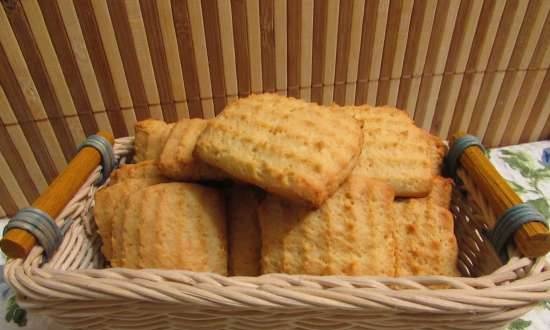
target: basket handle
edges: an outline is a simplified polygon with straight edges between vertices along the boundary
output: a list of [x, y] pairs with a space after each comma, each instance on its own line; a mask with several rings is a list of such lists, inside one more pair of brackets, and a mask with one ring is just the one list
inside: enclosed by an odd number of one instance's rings
[[[102, 157], [98, 150], [89, 146], [83, 146], [77, 154], [62, 172], [34, 202], [31, 207], [41, 210], [54, 219], [58, 216], [66, 205], [74, 196], [84, 183], [95, 168], [100, 164]], [[31, 250], [37, 243], [37, 239], [28, 231], [18, 228], [12, 228], [7, 231], [0, 242], [0, 247], [5, 254], [11, 258], [23, 258], [27, 256]], [[96, 134], [107, 140], [111, 145], [115, 142], [112, 133], [101, 131]]]
[[[478, 187], [487, 199], [498, 220], [512, 207], [523, 203], [522, 199], [516, 193], [503, 178], [485, 155], [483, 150], [478, 146], [473, 145], [466, 148], [457, 160], [461, 166], [466, 172], [478, 185]], [[525, 256], [530, 257], [538, 257], [547, 254], [550, 250], [550, 233], [547, 227], [543, 223], [537, 222], [529, 222], [522, 225], [514, 234], [514, 241], [520, 253]], [[459, 132], [452, 137], [451, 141], [452, 145], [458, 139], [465, 136], [465, 133]]]

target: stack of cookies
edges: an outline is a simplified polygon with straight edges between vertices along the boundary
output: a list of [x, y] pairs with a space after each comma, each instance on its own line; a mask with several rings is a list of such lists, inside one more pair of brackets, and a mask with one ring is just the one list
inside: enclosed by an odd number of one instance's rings
[[108, 186], [96, 193], [94, 214], [103, 243], [102, 251], [113, 267], [182, 269], [251, 276], [268, 273], [327, 275], [378, 275], [382, 276], [437, 275], [459, 276], [456, 268], [457, 246], [453, 231], [453, 220], [449, 209], [452, 181], [440, 177], [440, 169], [445, 150], [442, 141], [417, 127], [404, 111], [387, 107], [351, 106], [323, 106], [274, 94], [262, 94], [236, 100], [214, 119], [185, 119], [171, 125], [154, 119], [136, 123], [135, 164], [125, 165], [113, 173]]

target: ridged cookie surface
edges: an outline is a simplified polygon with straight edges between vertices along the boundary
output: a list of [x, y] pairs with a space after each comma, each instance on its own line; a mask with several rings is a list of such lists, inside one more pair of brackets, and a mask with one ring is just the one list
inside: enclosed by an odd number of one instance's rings
[[234, 185], [226, 191], [229, 246], [229, 271], [230, 275], [243, 276], [256, 276], [260, 274], [261, 242], [261, 236], [257, 209], [262, 198], [263, 194], [260, 190], [252, 186]]
[[427, 198], [413, 198], [394, 202], [394, 215], [395, 227], [394, 234], [397, 246], [396, 261], [396, 276], [433, 275], [460, 276], [456, 266], [458, 251], [457, 243], [454, 234], [454, 226], [452, 213], [445, 207], [449, 205], [450, 195], [452, 187], [447, 179], [439, 178], [434, 181], [434, 188]]
[[196, 118], [194, 119], [185, 119], [178, 121], [171, 130], [161, 154], [159, 158], [159, 166], [162, 174], [175, 180], [193, 181], [202, 180], [220, 180], [227, 177], [219, 170], [207, 164], [193, 156], [197, 140], [200, 135], [207, 126], [207, 120]]
[[164, 180], [160, 178], [145, 178], [141, 179], [128, 179], [124, 180], [100, 190], [95, 195], [94, 218], [98, 227], [98, 231], [103, 240], [102, 251], [105, 257], [118, 265], [118, 252], [113, 252], [113, 243], [116, 245], [119, 241], [121, 236], [118, 222], [121, 221], [127, 197], [132, 193], [144, 187], [162, 182]]
[[318, 209], [312, 209], [292, 203], [270, 194], [260, 205], [259, 214], [262, 236], [262, 265], [263, 273], [277, 273], [327, 275], [394, 275], [394, 259], [395, 245], [392, 234], [394, 224], [391, 215], [391, 208], [394, 195], [392, 189], [385, 183], [359, 176], [355, 176], [342, 185], [339, 190]]
[[421, 129], [415, 126], [413, 120], [403, 111], [388, 107], [349, 106], [337, 108], [359, 120], [363, 121], [363, 145], [358, 165], [354, 168], [354, 173], [363, 175], [388, 182], [395, 191], [397, 197], [424, 197], [430, 192], [433, 177], [437, 174], [439, 166], [436, 161], [441, 162], [443, 150], [433, 137]]
[[111, 175], [110, 179], [109, 184], [112, 185], [116, 184], [125, 180], [136, 179], [150, 179], [167, 180], [161, 173], [157, 161], [148, 160], [133, 164], [127, 164], [123, 165], [114, 171]]
[[362, 143], [362, 135], [360, 123], [351, 117], [325, 107], [303, 101], [274, 94], [260, 94], [238, 100], [225, 108], [221, 114], [212, 120], [198, 140], [196, 151], [201, 159], [240, 180], [254, 184], [270, 192], [290, 199], [309, 202], [318, 206], [337, 190], [339, 185], [345, 180], [357, 162]]
[[140, 121], [135, 124], [135, 139], [134, 143], [135, 151], [134, 161], [139, 162], [146, 160], [155, 160], [159, 158], [170, 131], [174, 124], [168, 124], [161, 120], [147, 119], [146, 120]]
[[[214, 272], [227, 275], [227, 245], [225, 215], [223, 194], [218, 190], [194, 184], [184, 183], [166, 183], [149, 187], [143, 190], [142, 201], [136, 205], [138, 209], [144, 205], [146, 206], [131, 223], [135, 224], [136, 232], [131, 225], [125, 237], [126, 257], [132, 267], [147, 268], [181, 269], [204, 272]], [[133, 263], [133, 256], [137, 256], [137, 263]], [[127, 216], [132, 217], [133, 213], [128, 211]], [[132, 206], [127, 204], [128, 210]], [[128, 202], [134, 201], [131, 197]]]

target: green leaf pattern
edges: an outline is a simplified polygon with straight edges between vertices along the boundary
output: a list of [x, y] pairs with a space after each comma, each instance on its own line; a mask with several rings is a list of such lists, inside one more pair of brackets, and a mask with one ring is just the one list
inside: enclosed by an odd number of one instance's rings
[[[550, 167], [546, 167], [539, 161], [541, 157], [543, 149], [550, 147], [550, 141], [539, 142], [515, 146], [491, 149], [488, 154], [490, 159], [498, 170], [508, 182], [513, 190], [517, 192], [523, 200], [530, 203], [536, 208], [545, 216], [547, 221], [550, 221]], [[550, 320], [550, 301], [543, 301], [541, 304], [522, 318], [516, 320], [509, 324], [507, 330], [533, 330], [546, 329], [550, 328], [543, 320]], [[545, 324], [542, 329], [539, 324]]]

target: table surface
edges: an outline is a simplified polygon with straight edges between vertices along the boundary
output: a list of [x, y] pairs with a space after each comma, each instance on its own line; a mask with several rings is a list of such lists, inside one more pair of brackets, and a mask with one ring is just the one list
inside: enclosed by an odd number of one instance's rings
[[[546, 217], [547, 221], [550, 221], [550, 171], [548, 165], [544, 163], [542, 154], [545, 148], [550, 148], [550, 140], [499, 148], [489, 150], [489, 157], [498, 170], [524, 200], [531, 203], [541, 211]], [[508, 326], [508, 330], [545, 330], [550, 329], [550, 300], [538, 306], [521, 318], [513, 322]], [[63, 330], [63, 328], [40, 315], [29, 314], [27, 326], [23, 329], [30, 330], [45, 330], [44, 324], [47, 330]], [[12, 323], [7, 324], [4, 319], [6, 299], [9, 294], [7, 286], [3, 282], [3, 276], [0, 274], [0, 329], [9, 330], [22, 329]], [[7, 221], [6, 219], [0, 219], [0, 231]], [[0, 254], [0, 266], [5, 262]]]

